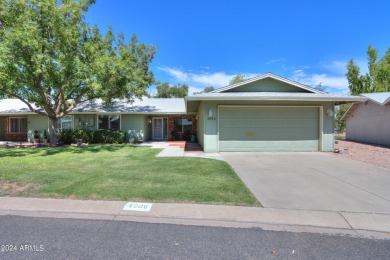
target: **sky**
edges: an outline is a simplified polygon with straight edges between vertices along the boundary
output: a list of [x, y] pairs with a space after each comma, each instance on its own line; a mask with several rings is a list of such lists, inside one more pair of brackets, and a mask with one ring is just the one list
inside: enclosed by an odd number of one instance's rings
[[[381, 56], [390, 48], [390, 0], [353, 0], [292, 1], [284, 0], [263, 1], [259, 0], [222, 1], [212, 0], [165, 1], [151, 0], [146, 1], [124, 0], [97, 0], [96, 4], [90, 7], [85, 20], [91, 25], [97, 24], [103, 33], [111, 25], [116, 33], [123, 32], [128, 40], [134, 33], [140, 41], [157, 47], [157, 52], [150, 68], [158, 81], [173, 84], [188, 84], [190, 94], [200, 91], [209, 86], [216, 88], [228, 85], [230, 79], [237, 74], [253, 77], [268, 72], [314, 87], [320, 84], [329, 93], [348, 94], [348, 82], [345, 76], [347, 62], [353, 58], [363, 73], [367, 72], [367, 48], [369, 44], [378, 49]], [[155, 93], [153, 85], [148, 92]]]

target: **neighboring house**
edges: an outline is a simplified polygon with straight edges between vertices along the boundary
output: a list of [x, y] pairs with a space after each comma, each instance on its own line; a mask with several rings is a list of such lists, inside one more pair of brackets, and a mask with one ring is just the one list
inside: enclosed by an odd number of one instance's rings
[[341, 119], [346, 121], [346, 139], [356, 141], [377, 144], [390, 146], [390, 92], [383, 92], [379, 93], [360, 94], [362, 95], [359, 95], [368, 99], [366, 102], [353, 104], [347, 111]]
[[[367, 101], [365, 97], [350, 97], [328, 94], [268, 72], [263, 75], [207, 93], [189, 96], [184, 99], [160, 99], [146, 98], [130, 104], [122, 101], [115, 101], [111, 106], [98, 101], [78, 105], [75, 110], [61, 120], [60, 128], [109, 129], [119, 129], [127, 132], [131, 136], [137, 135], [142, 137], [142, 141], [153, 140], [166, 140], [187, 139], [192, 135], [197, 135], [200, 144], [206, 152], [233, 151], [332, 151], [334, 147], [334, 106], [338, 104]], [[29, 112], [24, 104], [16, 100], [1, 100], [0, 105], [0, 140], [25, 140], [32, 141], [33, 130], [37, 130], [41, 132], [49, 126], [47, 117]]]

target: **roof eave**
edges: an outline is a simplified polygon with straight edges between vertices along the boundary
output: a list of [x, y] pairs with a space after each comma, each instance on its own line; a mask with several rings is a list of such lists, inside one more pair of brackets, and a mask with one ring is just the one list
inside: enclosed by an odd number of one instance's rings
[[0, 116], [14, 116], [29, 115], [39, 115], [38, 113], [32, 112], [31, 111], [27, 112], [22, 111], [20, 112], [0, 112]]
[[[167, 115], [182, 114], [186, 114], [186, 111], [177, 111], [163, 112], [159, 111], [153, 112], [114, 112], [96, 111], [84, 112], [72, 111], [68, 113], [70, 114], [68, 115], [74, 115], [81, 114], [79, 115], [88, 114], [92, 114], [96, 115], [103, 114], [109, 114], [126, 115], [130, 114], [153, 115]], [[0, 112], [0, 116], [15, 116], [34, 115], [39, 115], [39, 114], [32, 112], [22, 112], [8, 113], [4, 113]]]
[[368, 99], [364, 97], [286, 97], [260, 97], [256, 96], [250, 97], [252, 96], [238, 97], [222, 97], [224, 96], [218, 97], [213, 96], [215, 97], [210, 96], [206, 97], [200, 97], [192, 96], [186, 98], [186, 101], [211, 101], [215, 100], [234, 101], [245, 101], [249, 100], [262, 101], [320, 101], [343, 102], [364, 102]]
[[351, 105], [341, 118], [340, 121], [346, 121], [346, 120], [349, 116], [355, 107], [356, 104], [355, 103]]

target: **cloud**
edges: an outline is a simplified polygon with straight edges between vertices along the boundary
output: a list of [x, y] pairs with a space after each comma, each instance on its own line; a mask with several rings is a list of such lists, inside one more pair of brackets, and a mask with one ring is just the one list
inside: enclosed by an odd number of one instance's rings
[[287, 62], [287, 58], [281, 58], [279, 59], [274, 59], [267, 62], [265, 63], [268, 65], [273, 63], [282, 62]]
[[347, 71], [347, 61], [330, 61], [332, 62], [322, 63], [321, 63], [324, 68], [329, 71], [336, 74], [340, 74], [345, 75], [345, 74]]
[[[292, 79], [303, 84], [313, 87], [317, 86], [320, 84], [325, 87], [325, 91], [333, 93], [342, 94], [348, 94], [348, 81], [345, 75], [347, 72], [347, 65], [348, 61], [338, 60], [323, 62], [319, 62], [319, 66], [315, 66], [318, 70], [315, 72], [309, 73], [308, 70], [313, 71], [313, 67], [298, 66], [299, 69], [295, 69], [292, 74]], [[355, 60], [355, 62], [359, 67], [362, 74], [366, 74], [368, 70], [367, 61], [361, 60]]]
[[343, 93], [348, 90], [348, 82], [345, 76], [331, 76], [325, 73], [318, 74], [318, 73], [307, 74], [305, 71], [300, 69], [301, 70], [297, 70], [293, 71], [293, 74], [292, 79], [303, 84], [314, 87], [319, 85], [320, 84], [325, 87], [329, 87], [329, 88], [334, 91], [331, 92], [343, 92]]
[[[216, 72], [212, 73], [206, 72], [199, 72], [185, 71], [172, 68], [168, 67], [158, 67], [158, 69], [165, 72], [175, 80], [185, 84], [190, 85], [197, 89], [202, 88], [202, 89], [207, 86], [212, 86], [216, 88], [222, 87], [228, 85], [230, 80], [237, 74], [228, 74], [224, 72]], [[250, 73], [239, 73], [248, 78], [256, 76], [256, 74]]]
[[[347, 72], [347, 65], [348, 61], [332, 61], [330, 62], [324, 62], [326, 63], [321, 62], [322, 67], [330, 72], [341, 75], [345, 75]], [[368, 64], [367, 60], [363, 60], [357, 59], [359, 60], [354, 60], [355, 63], [360, 69], [361, 74], [364, 74], [368, 72]]]
[[217, 87], [221, 87], [227, 85], [231, 79], [235, 75], [229, 75], [222, 72], [218, 72], [214, 73], [209, 73], [193, 74], [189, 75], [194, 82], [206, 85], [211, 85]]
[[158, 69], [166, 72], [170, 75], [177, 79], [177, 80], [182, 81], [187, 81], [188, 77], [189, 76], [185, 73], [179, 70], [171, 68], [165, 67], [158, 67]]

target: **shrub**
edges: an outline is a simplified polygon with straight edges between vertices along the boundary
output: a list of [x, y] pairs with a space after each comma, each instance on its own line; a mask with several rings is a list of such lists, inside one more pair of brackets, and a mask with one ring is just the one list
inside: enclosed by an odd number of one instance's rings
[[76, 143], [77, 141], [81, 141], [87, 143], [96, 143], [115, 144], [124, 143], [126, 140], [126, 133], [122, 131], [116, 130], [108, 130], [104, 129], [100, 130], [75, 129], [74, 129], [61, 129], [59, 132], [59, 141], [64, 144]]

